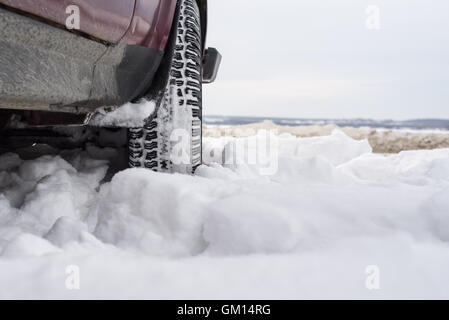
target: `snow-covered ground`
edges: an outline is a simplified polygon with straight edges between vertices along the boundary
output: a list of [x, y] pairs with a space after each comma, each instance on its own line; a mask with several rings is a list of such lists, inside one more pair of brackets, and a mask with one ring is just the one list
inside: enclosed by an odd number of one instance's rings
[[223, 125], [209, 125], [204, 127], [204, 135], [208, 137], [216, 137], [229, 136], [242, 137], [254, 135], [259, 130], [276, 130], [279, 134], [288, 133], [298, 137], [304, 137], [325, 136], [330, 134], [337, 129], [342, 131], [346, 134], [354, 139], [359, 140], [367, 139], [372, 147], [374, 153], [397, 153], [402, 151], [413, 150], [444, 148], [449, 148], [449, 131], [445, 130], [423, 130], [405, 129], [397, 130], [368, 127], [339, 127], [335, 124], [317, 125], [278, 125], [271, 121], [267, 120], [259, 123], [254, 123], [246, 125], [227, 126]]
[[60, 156], [47, 156], [25, 161], [13, 154], [0, 155], [0, 298], [64, 298], [210, 299], [389, 298], [449, 298], [449, 149], [404, 152], [389, 156], [374, 154], [368, 141], [357, 141], [336, 130], [330, 136], [301, 138], [288, 134], [242, 138], [205, 138], [204, 158], [209, 164], [199, 168], [195, 176], [160, 174], [141, 169], [119, 171], [109, 183], [103, 181], [108, 168], [108, 160], [118, 156], [114, 149], [62, 152]]

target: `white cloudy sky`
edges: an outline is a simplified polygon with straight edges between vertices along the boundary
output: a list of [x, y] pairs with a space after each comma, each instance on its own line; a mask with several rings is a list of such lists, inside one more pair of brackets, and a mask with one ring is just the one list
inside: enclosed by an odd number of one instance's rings
[[[213, 0], [209, 0], [210, 15], [208, 45], [218, 47], [224, 56], [218, 80], [215, 84], [209, 85], [204, 90], [205, 114], [295, 117], [332, 117], [347, 118], [354, 117], [403, 119], [416, 118], [449, 118], [449, 0]], [[366, 28], [366, 8], [374, 4], [380, 8], [380, 30], [374, 31]]]

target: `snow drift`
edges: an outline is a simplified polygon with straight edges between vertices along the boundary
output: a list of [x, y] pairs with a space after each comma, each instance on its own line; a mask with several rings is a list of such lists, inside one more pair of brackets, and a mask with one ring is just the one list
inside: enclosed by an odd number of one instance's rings
[[207, 137], [215, 137], [215, 138], [228, 136], [237, 137], [244, 137], [253, 136], [259, 130], [275, 130], [280, 134], [287, 133], [302, 138], [308, 137], [327, 136], [337, 129], [342, 131], [347, 135], [356, 140], [368, 140], [375, 153], [398, 153], [402, 151], [417, 150], [431, 150], [439, 148], [449, 148], [449, 132], [446, 130], [423, 130], [403, 129], [399, 130], [383, 129], [378, 129], [367, 126], [358, 128], [348, 126], [340, 127], [334, 124], [320, 125], [298, 125], [294, 126], [288, 125], [278, 125], [268, 120], [263, 122], [245, 125], [228, 126], [222, 125], [210, 125], [204, 126], [203, 134]]
[[[117, 173], [110, 182], [104, 182], [109, 162], [100, 156], [102, 152], [65, 151], [59, 156], [50, 156], [24, 161], [13, 154], [0, 155], [0, 298], [223, 298], [227, 299], [332, 298], [449, 298], [449, 292], [449, 149], [425, 151], [409, 151], [387, 156], [374, 154], [368, 142], [354, 140], [336, 130], [328, 137], [298, 138], [288, 134], [270, 136], [270, 145], [276, 147], [276, 170], [267, 175], [264, 171], [271, 152], [261, 152], [258, 137], [238, 138], [207, 138], [204, 142], [204, 158], [208, 163], [199, 168], [195, 176], [160, 174], [141, 169], [131, 169]], [[79, 265], [81, 289], [66, 290], [66, 267]], [[369, 290], [366, 285], [367, 266], [379, 266], [380, 290]], [[114, 158], [113, 151], [104, 153]]]

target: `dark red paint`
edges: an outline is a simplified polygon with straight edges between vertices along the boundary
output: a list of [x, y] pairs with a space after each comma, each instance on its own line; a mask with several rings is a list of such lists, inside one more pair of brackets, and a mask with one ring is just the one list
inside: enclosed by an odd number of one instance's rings
[[80, 31], [102, 40], [114, 43], [122, 42], [128, 44], [139, 45], [160, 50], [164, 50], [169, 36], [176, 5], [176, 0], [0, 0], [0, 3], [25, 12], [33, 14], [61, 25], [65, 25], [67, 17], [66, 8], [70, 5], [77, 5], [80, 9]]
[[119, 41], [127, 31], [133, 16], [134, 6], [135, 0], [0, 0], [0, 3], [40, 17], [54, 22], [64, 26], [69, 15], [65, 12], [69, 5], [77, 5], [80, 9], [80, 23], [81, 31], [97, 38], [114, 43]]
[[124, 43], [143, 46], [157, 49], [164, 50], [168, 40], [173, 20], [176, 7], [176, 0], [136, 0], [136, 8], [131, 26], [123, 39]]

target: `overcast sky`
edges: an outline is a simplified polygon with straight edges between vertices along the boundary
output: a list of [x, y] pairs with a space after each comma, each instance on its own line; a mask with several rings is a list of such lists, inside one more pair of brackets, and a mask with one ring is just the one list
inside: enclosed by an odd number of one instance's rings
[[[219, 76], [216, 83], [204, 87], [205, 115], [236, 115], [314, 118], [349, 118], [358, 117], [384, 119], [437, 118], [449, 118], [449, 0], [209, 0], [209, 23], [208, 46], [217, 46], [224, 56]], [[373, 5], [380, 9], [380, 29], [376, 29], [376, 13]]]

